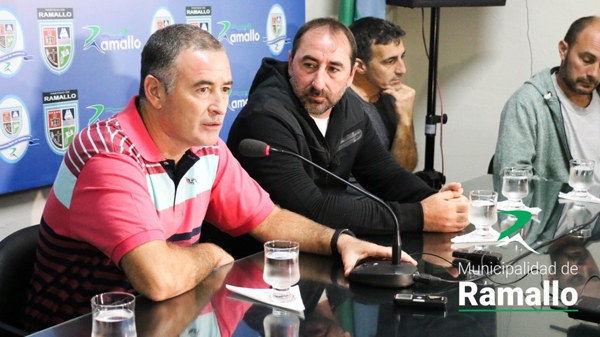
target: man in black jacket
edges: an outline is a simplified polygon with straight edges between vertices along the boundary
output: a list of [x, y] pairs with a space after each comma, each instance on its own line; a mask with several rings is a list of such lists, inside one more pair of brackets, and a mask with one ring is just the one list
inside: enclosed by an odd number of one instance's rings
[[265, 58], [251, 86], [249, 100], [234, 122], [228, 136], [228, 145], [247, 172], [266, 190], [277, 204], [333, 228], [350, 228], [358, 234], [383, 234], [395, 232], [396, 228], [391, 215], [383, 206], [368, 199], [357, 200], [347, 195], [347, 186], [296, 158], [288, 155], [275, 155], [264, 158], [249, 158], [239, 154], [239, 143], [246, 138], [257, 139], [277, 148], [296, 153], [347, 180], [351, 172], [363, 187], [385, 201], [395, 213], [403, 231], [437, 231], [448, 232], [459, 231], [467, 225], [468, 203], [458, 183], [449, 184], [439, 192], [429, 187], [419, 178], [401, 167], [381, 145], [369, 120], [362, 110], [358, 98], [344, 93], [352, 82], [355, 70], [356, 44], [353, 36], [346, 26], [333, 19], [323, 18], [309, 21], [297, 31], [288, 63]]

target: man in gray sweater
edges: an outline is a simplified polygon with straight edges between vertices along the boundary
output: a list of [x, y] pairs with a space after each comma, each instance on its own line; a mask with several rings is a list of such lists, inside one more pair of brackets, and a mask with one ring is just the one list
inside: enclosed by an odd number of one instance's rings
[[348, 92], [361, 98], [360, 102], [365, 112], [369, 117], [377, 135], [384, 146], [401, 166], [410, 172], [414, 171], [417, 164], [417, 152], [414, 134], [413, 113], [415, 90], [403, 83], [403, 76], [406, 72], [404, 61], [405, 48], [402, 39], [405, 34], [401, 27], [389, 21], [373, 17], [364, 17], [353, 22], [349, 27], [355, 37], [357, 45], [357, 69], [351, 87]]
[[[564, 39], [558, 44], [561, 61], [560, 67], [544, 70], [536, 74], [512, 95], [503, 108], [494, 160], [494, 173], [499, 174], [503, 167], [516, 166], [525, 166], [533, 168], [534, 174], [544, 179], [563, 181], [569, 181], [569, 159], [592, 159], [600, 164], [600, 132], [600, 17], [592, 16], [581, 18], [572, 23]], [[599, 184], [600, 180], [596, 170], [594, 177], [595, 184]]]

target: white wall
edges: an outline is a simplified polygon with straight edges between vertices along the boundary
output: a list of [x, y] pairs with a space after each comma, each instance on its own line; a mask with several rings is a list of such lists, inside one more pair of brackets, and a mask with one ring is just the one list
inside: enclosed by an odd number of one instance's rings
[[[572, 21], [583, 16], [600, 14], [599, 0], [508, 0], [505, 7], [492, 7], [441, 8], [440, 16], [439, 66], [438, 71], [445, 112], [449, 117], [449, 122], [444, 127], [443, 141], [444, 147], [444, 173], [449, 181], [464, 181], [485, 173], [490, 157], [494, 152], [500, 112], [505, 101], [531, 74], [543, 68], [558, 65], [559, 61], [557, 46]], [[423, 168], [425, 142], [424, 123], [426, 110], [428, 66], [421, 34], [421, 10], [392, 6], [388, 6], [388, 19], [401, 25], [408, 32], [403, 41], [407, 49], [406, 62], [408, 70], [404, 82], [417, 90], [417, 100], [415, 108], [415, 130], [420, 158], [418, 170]], [[45, 188], [0, 196], [0, 240], [19, 228], [38, 223], [48, 190]], [[324, 16], [337, 16], [339, 0], [306, 0], [306, 20]], [[442, 170], [439, 144], [435, 146], [435, 170]], [[429, 40], [429, 26], [430, 10], [425, 8], [425, 37]], [[439, 125], [435, 143], [441, 141]], [[531, 58], [528, 38], [528, 26], [531, 43]]]
[[17, 230], [21, 228], [40, 223], [41, 214], [50, 188], [42, 188], [40, 189], [34, 189], [0, 196], [0, 240]]

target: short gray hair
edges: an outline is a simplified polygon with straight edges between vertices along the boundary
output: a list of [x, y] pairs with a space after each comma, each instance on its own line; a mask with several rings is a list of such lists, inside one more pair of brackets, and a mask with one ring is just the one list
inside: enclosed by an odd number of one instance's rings
[[155, 77], [164, 85], [167, 92], [171, 90], [176, 77], [173, 68], [175, 60], [181, 51], [188, 49], [207, 51], [224, 51], [224, 46], [208, 32], [198, 27], [187, 24], [172, 24], [153, 33], [145, 45], [141, 55], [141, 71], [139, 91], [140, 103], [146, 100], [144, 85], [144, 81], [147, 76], [151, 75]]

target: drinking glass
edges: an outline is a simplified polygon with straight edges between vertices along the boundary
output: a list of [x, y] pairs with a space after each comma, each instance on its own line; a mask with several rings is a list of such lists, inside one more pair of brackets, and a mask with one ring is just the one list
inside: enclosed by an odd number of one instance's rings
[[[566, 219], [567, 223], [567, 229], [565, 230], [570, 230], [575, 227], [579, 226], [588, 222], [592, 219], [592, 213], [587, 207], [584, 203], [579, 203], [575, 202], [568, 210]], [[585, 226], [585, 227], [571, 234], [572, 236], [581, 237], [589, 237], [591, 233], [591, 229], [589, 226]]]
[[470, 223], [472, 223], [476, 228], [473, 234], [474, 237], [480, 239], [487, 239], [492, 238], [490, 231], [491, 226], [497, 222], [497, 199], [498, 195], [497, 192], [489, 190], [474, 190], [469, 193], [470, 205], [468, 218]]
[[525, 206], [521, 200], [529, 194], [529, 177], [532, 176], [532, 170], [527, 168], [513, 167], [508, 167], [503, 169], [502, 173], [503, 177], [502, 194], [504, 196], [508, 199], [508, 208], [513, 209], [524, 208]]
[[94, 296], [91, 300], [93, 322], [92, 329], [92, 337], [137, 337], [134, 313], [135, 305], [135, 298], [132, 294], [121, 292], [106, 292]]
[[574, 159], [570, 161], [570, 174], [568, 184], [573, 188], [573, 192], [576, 197], [587, 198], [588, 196], [587, 189], [593, 184], [594, 166], [594, 160], [578, 159]]
[[271, 295], [271, 299], [276, 302], [286, 302], [294, 300], [294, 296], [290, 291], [290, 287], [299, 281], [300, 277], [299, 266], [299, 243], [294, 241], [284, 240], [267, 241], [264, 245], [264, 269], [263, 278], [266, 283], [272, 286], [273, 290]]
[[265, 337], [298, 337], [299, 335], [300, 320], [297, 315], [287, 311], [274, 308], [272, 313], [264, 318], [263, 323], [265, 333]]

